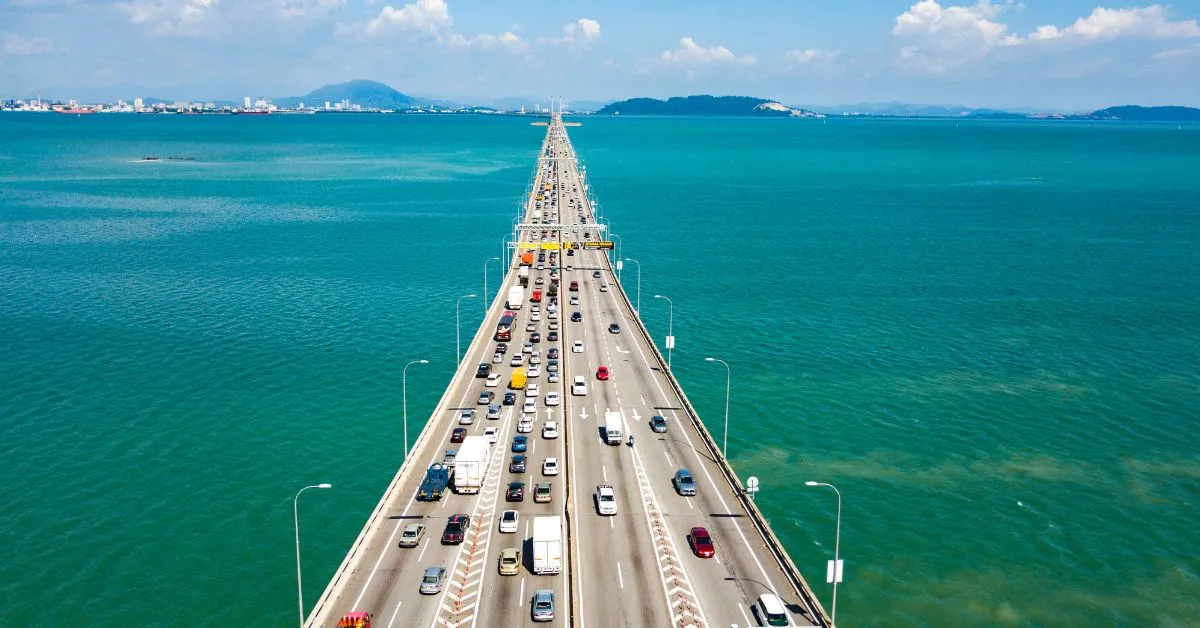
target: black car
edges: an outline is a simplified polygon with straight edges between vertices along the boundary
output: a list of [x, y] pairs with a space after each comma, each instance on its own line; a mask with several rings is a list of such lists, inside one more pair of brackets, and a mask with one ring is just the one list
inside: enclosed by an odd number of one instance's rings
[[550, 347], [548, 351], [547, 357], [550, 359], [559, 359], [559, 351], [558, 347]]
[[[582, 313], [577, 311], [572, 313], [571, 320], [573, 322], [580, 322], [583, 320]], [[481, 365], [481, 369], [482, 368], [488, 365]], [[480, 377], [485, 377], [486, 375], [478, 376]]]
[[462, 427], [458, 427], [453, 429], [450, 441], [452, 443], [462, 443], [467, 435], [467, 429]]
[[490, 374], [490, 370], [491, 366], [487, 363], [480, 363], [477, 369], [475, 378], [486, 378]]
[[508, 349], [508, 344], [503, 342], [497, 344], [495, 352], [502, 354], [506, 354]]
[[668, 424], [664, 416], [656, 415], [651, 418], [650, 423], [651, 428], [654, 433], [664, 433], [668, 431]]
[[521, 502], [524, 498], [525, 487], [524, 483], [518, 482], [510, 482], [506, 491], [505, 497], [507, 502]]
[[550, 342], [555, 342], [559, 340], [559, 336], [557, 331], [551, 331], [548, 333], [547, 340]]
[[529, 337], [529, 341], [533, 343], [541, 343], [541, 334], [538, 332], [532, 332]]
[[441, 539], [442, 545], [456, 545], [462, 543], [470, 526], [470, 519], [468, 515], [464, 514], [458, 514], [451, 516], [448, 520]]
[[619, 334], [621, 330], [619, 324], [614, 322], [615, 323], [611, 323], [608, 329], [609, 332], [615, 334]]
[[503, 399], [503, 405], [515, 405], [517, 398], [516, 393], [512, 392], [505, 392]]
[[509, 467], [510, 473], [525, 473], [527, 469], [527, 460], [525, 455], [517, 454], [512, 456]]

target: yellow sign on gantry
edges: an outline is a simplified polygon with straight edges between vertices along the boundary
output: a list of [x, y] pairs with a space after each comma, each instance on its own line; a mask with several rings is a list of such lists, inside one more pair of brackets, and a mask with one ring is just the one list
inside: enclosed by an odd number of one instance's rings
[[584, 249], [614, 249], [614, 243], [610, 241], [588, 241], [583, 243]]

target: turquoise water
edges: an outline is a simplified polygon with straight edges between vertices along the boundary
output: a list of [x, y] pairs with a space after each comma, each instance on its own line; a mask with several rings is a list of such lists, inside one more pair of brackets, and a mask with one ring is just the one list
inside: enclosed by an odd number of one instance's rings
[[[836, 501], [831, 491], [802, 486], [805, 479], [832, 482], [844, 495], [838, 616], [843, 625], [1186, 626], [1200, 623], [1200, 453], [1200, 259], [1200, 129], [1193, 127], [1012, 122], [615, 119], [590, 119], [569, 131], [627, 255], [642, 263], [642, 316], [660, 341], [668, 326], [664, 294], [674, 299], [675, 371], [714, 433], [722, 429], [725, 372], [702, 358], [725, 358], [733, 368], [729, 450], [738, 473], [761, 478], [759, 503], [828, 608], [823, 562], [832, 556]], [[410, 432], [415, 434], [452, 374], [456, 296], [482, 290], [484, 259], [498, 255], [545, 131], [516, 118], [354, 117], [57, 116], [0, 114], [0, 455], [7, 477], [0, 485], [0, 625], [286, 625], [296, 619], [291, 497], [304, 485], [331, 481], [333, 490], [305, 492], [300, 505], [307, 602], [314, 602], [401, 461], [401, 367], [412, 358], [432, 361], [409, 369]], [[463, 301], [463, 330], [468, 337], [483, 316], [480, 300]], [[137, 162], [148, 155], [194, 157], [194, 161]], [[622, 279], [636, 300], [636, 265]]]

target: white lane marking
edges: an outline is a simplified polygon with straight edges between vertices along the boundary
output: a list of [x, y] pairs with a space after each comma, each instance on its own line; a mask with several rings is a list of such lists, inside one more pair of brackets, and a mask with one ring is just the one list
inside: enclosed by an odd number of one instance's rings
[[403, 603], [401, 600], [397, 605], [390, 618], [387, 624], [389, 628], [393, 625], [397, 615]]
[[606, 466], [602, 466], [602, 473], [604, 478], [604, 482], [607, 483], [608, 482]]
[[625, 588], [624, 587], [621, 566], [620, 562], [616, 562], [619, 584], [621, 589]]
[[689, 508], [690, 508], [694, 510], [696, 506], [692, 505], [694, 500], [688, 499], [683, 500], [688, 504]]
[[525, 602], [524, 595], [526, 581], [523, 577], [520, 584], [519, 601], [519, 606], [523, 606]]
[[530, 446], [529, 457], [532, 458], [532, 455], [535, 453], [537, 440], [535, 439], [530, 439]]
[[675, 466], [669, 454], [665, 449], [663, 452], [669, 466], [673, 467]]
[[746, 626], [751, 626], [753, 622], [750, 617], [746, 610], [746, 607], [742, 604], [737, 604], [738, 607], [746, 621]]
[[418, 557], [418, 561], [416, 562], [421, 562], [431, 542], [427, 540]]
[[610, 529], [615, 529], [614, 517], [609, 517]]

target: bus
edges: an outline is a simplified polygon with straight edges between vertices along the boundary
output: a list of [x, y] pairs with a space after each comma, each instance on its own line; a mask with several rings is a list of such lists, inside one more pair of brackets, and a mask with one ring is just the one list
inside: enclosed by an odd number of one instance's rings
[[510, 341], [512, 336], [511, 330], [515, 317], [515, 313], [510, 311], [505, 311], [499, 321], [494, 336], [494, 340], [499, 341]]

